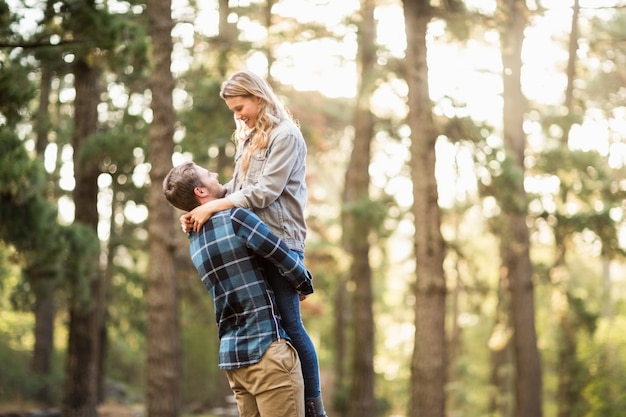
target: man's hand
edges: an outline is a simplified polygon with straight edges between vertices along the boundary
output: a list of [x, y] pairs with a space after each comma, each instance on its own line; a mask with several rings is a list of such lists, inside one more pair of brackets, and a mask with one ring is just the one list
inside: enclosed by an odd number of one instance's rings
[[189, 213], [187, 213], [180, 216], [179, 221], [183, 232], [188, 233], [192, 230], [193, 226], [192, 220], [188, 217]]

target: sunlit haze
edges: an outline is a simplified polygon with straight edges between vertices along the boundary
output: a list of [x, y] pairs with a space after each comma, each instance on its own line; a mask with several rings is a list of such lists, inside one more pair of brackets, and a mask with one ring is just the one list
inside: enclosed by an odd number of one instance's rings
[[[274, 5], [272, 13], [301, 23], [320, 22], [340, 40], [318, 39], [279, 44], [273, 52], [272, 77], [301, 91], [317, 91], [329, 97], [355, 97], [357, 84], [356, 69], [357, 38], [353, 27], [347, 22], [360, 8], [360, 0], [283, 0]], [[435, 20], [429, 26], [427, 38], [430, 88], [435, 114], [442, 117], [469, 116], [497, 127], [502, 123], [502, 67], [498, 32], [486, 29], [481, 38], [464, 42], [451, 42], [445, 34], [444, 22]], [[541, 0], [545, 11], [533, 17], [526, 31], [523, 52], [522, 89], [528, 100], [545, 105], [556, 105], [562, 102], [567, 80], [564, 71], [568, 56], [563, 45], [569, 33], [573, 0]], [[196, 1], [197, 7], [191, 7], [188, 0], [173, 0], [172, 10], [176, 24], [172, 33], [175, 39], [172, 68], [176, 77], [189, 70], [193, 57], [189, 55], [196, 35], [213, 36], [218, 33], [217, 1]], [[609, 138], [626, 137], [625, 116], [617, 110], [611, 121], [599, 112], [587, 114], [584, 122], [573, 127], [569, 140], [570, 148], [585, 150], [595, 149], [610, 157], [610, 164], [615, 167], [623, 166], [625, 158], [623, 148], [611, 142]], [[443, 141], [437, 148], [437, 175], [441, 206], [448, 207], [464, 195], [472, 193], [470, 165], [463, 158], [469, 158]], [[384, 66], [386, 57], [402, 58], [406, 45], [403, 11], [400, 0], [376, 7], [376, 43], [387, 52], [379, 54], [379, 64]], [[379, 116], [401, 119], [406, 116], [406, 87], [399, 77], [386, 83], [380, 84], [371, 101], [372, 111]], [[246, 17], [233, 15], [229, 19], [237, 22], [242, 38], [261, 43], [268, 37], [267, 29]], [[401, 146], [393, 153], [375, 154], [371, 169], [374, 178], [379, 173], [389, 178], [385, 167], [406, 159], [407, 146]], [[388, 188], [403, 205], [411, 205], [409, 181], [395, 181]], [[267, 60], [260, 52], [247, 57], [246, 66], [260, 74], [267, 75]], [[41, 18], [41, 12], [35, 9], [18, 9], [25, 18], [21, 28], [27, 33], [36, 27], [36, 20]], [[494, 13], [496, 0], [467, 0], [468, 8], [487, 14]], [[525, 125], [530, 146], [540, 146], [543, 139], [541, 130], [537, 123], [530, 122]], [[71, 161], [65, 161], [61, 171], [61, 188], [73, 189]], [[618, 0], [581, 0], [581, 7], [615, 6]], [[73, 101], [73, 89], [65, 89], [60, 92], [62, 101]], [[109, 5], [118, 12], [124, 12], [125, 3], [113, 0]], [[129, 101], [122, 88], [118, 98], [113, 90], [109, 92], [113, 100]], [[136, 181], [147, 181], [147, 171], [138, 170]], [[582, 42], [578, 53], [584, 55], [586, 46]], [[8, 0], [10, 7], [17, 7], [17, 0]], [[253, 0], [237, 0], [242, 7]], [[54, 169], [50, 160], [46, 158], [47, 169]], [[528, 1], [529, 7], [536, 7], [536, 2]], [[74, 214], [71, 209], [60, 212]], [[149, 118], [151, 112], [145, 112], [144, 117]], [[174, 102], [183, 102], [184, 96]], [[449, 173], [463, 171], [455, 175]]]

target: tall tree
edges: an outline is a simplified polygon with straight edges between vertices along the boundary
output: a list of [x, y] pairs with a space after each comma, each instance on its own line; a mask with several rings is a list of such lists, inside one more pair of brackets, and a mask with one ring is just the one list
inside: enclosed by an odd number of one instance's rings
[[[53, 342], [52, 336], [54, 315], [48, 310], [53, 308], [52, 295], [61, 275], [61, 265], [62, 257], [67, 255], [61, 227], [57, 221], [57, 209], [44, 196], [45, 184], [42, 164], [40, 159], [31, 157], [14, 131], [14, 127], [1, 126], [0, 131], [0, 235], [0, 240], [11, 244], [16, 250], [24, 276], [30, 288], [30, 294], [16, 297], [20, 308], [31, 308], [35, 316], [35, 326], [34, 331], [35, 341], [32, 366], [35, 378], [30, 381], [36, 389], [35, 399], [45, 405], [52, 405], [53, 401], [50, 382]], [[20, 79], [18, 74], [13, 81]]]
[[[568, 287], [569, 279], [565, 279], [566, 269], [566, 255], [571, 237], [565, 230], [558, 232], [559, 225], [556, 225], [555, 232], [556, 256], [550, 274], [555, 280], [555, 292], [566, 292], [559, 297], [567, 301], [563, 304], [568, 307], [556, 311], [559, 321], [558, 370], [559, 379], [557, 393], [558, 417], [570, 417], [574, 416], [573, 412], [577, 407], [582, 396], [581, 393], [583, 369], [577, 357], [578, 343], [578, 337], [577, 330], [581, 324], [576, 309], [570, 308], [569, 291]], [[567, 114], [564, 123], [563, 135], [561, 139], [563, 149], [567, 149], [567, 142], [574, 120], [575, 113], [574, 90], [574, 82], [576, 78], [576, 66], [579, 36], [579, 21], [580, 7], [579, 0], [574, 0], [568, 48], [568, 60], [566, 72], [568, 82], [565, 93], [564, 105], [567, 110]]]
[[[102, 281], [99, 265], [99, 253], [93, 252], [84, 278], [88, 284], [89, 293], [87, 297], [79, 292], [73, 293], [70, 308], [69, 337], [66, 365], [66, 379], [62, 414], [67, 417], [96, 417], [97, 413], [99, 373], [100, 369], [101, 327], [103, 322], [104, 304]], [[74, 129], [72, 135], [72, 145], [74, 149], [74, 169], [75, 187], [73, 193], [75, 209], [75, 222], [92, 231], [96, 235], [99, 221], [97, 203], [98, 186], [97, 181], [100, 172], [99, 161], [88, 152], [83, 153], [98, 130], [98, 107], [100, 94], [99, 79], [101, 71], [98, 58], [99, 50], [92, 44], [88, 44], [75, 50], [76, 56], [73, 67], [75, 95], [74, 110]], [[77, 37], [88, 36], [97, 20], [98, 11], [94, 1], [88, 1], [72, 3], [65, 11], [69, 15], [65, 22]]]
[[426, 39], [427, 27], [434, 13], [429, 0], [403, 0], [407, 42], [405, 74], [408, 86], [408, 123], [411, 129], [411, 177], [413, 184], [413, 205], [412, 210], [415, 224], [414, 247], [416, 262], [415, 303], [415, 329], [414, 348], [411, 367], [411, 401], [409, 415], [417, 417], [443, 417], [445, 406], [446, 345], [444, 324], [446, 287], [443, 270], [444, 244], [440, 229], [441, 221], [435, 172], [435, 146], [437, 135], [433, 121], [429, 90]]
[[348, 417], [370, 417], [376, 414], [374, 396], [374, 321], [373, 316], [372, 273], [369, 254], [370, 246], [370, 234], [373, 227], [370, 208], [371, 204], [369, 192], [370, 178], [368, 174], [371, 157], [371, 143], [374, 132], [374, 118], [369, 105], [375, 87], [374, 72], [376, 61], [374, 10], [375, 0], [362, 0], [357, 31], [358, 41], [358, 52], [357, 63], [359, 81], [353, 123], [355, 128], [353, 148], [346, 172], [343, 195], [342, 225], [343, 229], [343, 244], [351, 259], [349, 279], [354, 285], [352, 308], [354, 337], [352, 343], [351, 393], [348, 408]]
[[[51, 190], [42, 184], [30, 190], [40, 195], [25, 202], [17, 217], [28, 216], [28, 224], [22, 224], [23, 228], [39, 238], [35, 241], [13, 241], [24, 256], [24, 274], [32, 291], [35, 341], [32, 368], [38, 379], [37, 399], [47, 405], [52, 401], [50, 386], [51, 357], [53, 350], [54, 303], [53, 294], [61, 275], [61, 269], [53, 257], [61, 253], [65, 242], [61, 230], [56, 221], [56, 210], [44, 201]], [[85, 297], [84, 287], [73, 282], [70, 286], [70, 320], [66, 380], [63, 406], [67, 415], [90, 415], [96, 412], [91, 396], [98, 372], [92, 366], [99, 353], [99, 342], [90, 340], [93, 333], [91, 328], [98, 320], [99, 299], [91, 294]], [[41, 25], [30, 39], [11, 30], [20, 27], [15, 24], [3, 26], [3, 46], [20, 52], [11, 54], [17, 58], [33, 54], [40, 61], [41, 67], [39, 84], [40, 98], [39, 108], [33, 120], [34, 129], [35, 154], [43, 160], [49, 126], [49, 96], [52, 73], [51, 66], [60, 61], [59, 49], [50, 43], [51, 27], [81, 33], [81, 23], [87, 28], [95, 15], [89, 12], [89, 2], [64, 9], [63, 20], [58, 19], [51, 25], [54, 13], [53, 2], [46, 2]], [[96, 192], [89, 191], [96, 189], [97, 164], [79, 154], [95, 130], [97, 94], [90, 91], [93, 78], [81, 67], [90, 51], [88, 46], [77, 51], [74, 63], [78, 109], [74, 115], [73, 144], [77, 147], [75, 153], [78, 184], [74, 191], [77, 200], [77, 224], [88, 224], [92, 232], [85, 231], [84, 242], [94, 242], [97, 219], [95, 199]], [[73, 262], [65, 262], [65, 277], [77, 277], [97, 289], [98, 254], [86, 243], [78, 246], [73, 254], [74, 258], [91, 257], [91, 270], [78, 273], [69, 270]], [[21, 84], [21, 77], [14, 73], [11, 77], [12, 88], [1, 95], [11, 104], [8, 112], [2, 111], [10, 124], [14, 123], [12, 110], [16, 109], [20, 98], [30, 93], [31, 89]], [[0, 8], [3, 21], [9, 16], [4, 2]], [[3, 65], [3, 75], [10, 74]], [[20, 220], [16, 218], [12, 223], [19, 224]], [[82, 291], [72, 291], [80, 287]]]
[[[38, 282], [38, 289], [35, 293], [36, 298], [34, 311], [35, 317], [35, 342], [33, 358], [33, 371], [40, 376], [43, 383], [39, 389], [37, 397], [42, 404], [51, 404], [52, 400], [51, 391], [49, 384], [54, 343], [54, 321], [56, 312], [55, 301], [55, 288], [58, 283], [58, 271], [49, 268], [45, 272], [38, 268], [29, 269], [29, 274], [42, 273], [42, 276], [31, 275], [29, 281]], [[35, 119], [35, 149], [38, 156], [43, 160], [45, 151], [48, 144], [48, 135], [50, 127], [50, 95], [53, 72], [53, 61], [58, 60], [57, 56], [45, 59], [51, 55], [55, 55], [44, 49], [40, 54], [41, 76], [39, 82], [39, 105]], [[42, 24], [44, 28], [50, 24], [54, 15], [53, 5], [50, 0], [46, 5]]]
[[[46, 192], [42, 183], [36, 187], [32, 185], [29, 193], [39, 194], [21, 202], [17, 198], [17, 204], [10, 195], [3, 195], [4, 203], [10, 206], [16, 204], [14, 215], [33, 215], [28, 206], [36, 206], [41, 212], [34, 212], [36, 216], [29, 220], [28, 230], [32, 233], [43, 232], [38, 240], [16, 241], [8, 236], [3, 237], [11, 242], [20, 250], [26, 251], [30, 254], [24, 257], [24, 276], [34, 296], [32, 308], [35, 316], [34, 343], [32, 369], [37, 378], [38, 385], [36, 397], [43, 404], [51, 404], [52, 399], [49, 380], [53, 347], [54, 313], [53, 291], [59, 277], [59, 265], [44, 254], [51, 251], [55, 241], [58, 245], [58, 233], [53, 233], [52, 229], [57, 225], [55, 217], [57, 211], [43, 205]], [[0, 69], [0, 89], [1, 93], [0, 112], [5, 118], [4, 124], [14, 131], [18, 120], [13, 117], [24, 113], [35, 91], [35, 85], [28, 80], [28, 71], [20, 63], [20, 53], [13, 53], [13, 59], [5, 59]], [[42, 79], [40, 83], [40, 107], [35, 118], [36, 143], [35, 151], [40, 157], [43, 153], [42, 145], [47, 133], [47, 104], [49, 85], [42, 72]], [[0, 8], [1, 22], [6, 31], [1, 34], [3, 39], [12, 41], [12, 47], [18, 47], [25, 44], [21, 37], [10, 30], [15, 24], [9, 24], [12, 17], [5, 5]], [[5, 221], [5, 228], [12, 224], [24, 226], [20, 220]], [[7, 163], [14, 164], [18, 161], [8, 159]], [[9, 148], [3, 150], [8, 153]]]
[[503, 67], [503, 135], [505, 150], [504, 173], [506, 184], [499, 184], [507, 190], [500, 202], [505, 220], [500, 224], [501, 254], [504, 280], [510, 294], [511, 315], [510, 317], [513, 328], [513, 346], [515, 362], [515, 417], [542, 417], [542, 386], [541, 367], [536, 335], [533, 272], [529, 251], [529, 232], [526, 220], [528, 210], [528, 200], [524, 186], [525, 158], [525, 135], [523, 126], [526, 103], [521, 87], [522, 49], [524, 34], [528, 19], [528, 12], [524, 0], [498, 0], [500, 23], [501, 52]]
[[152, 70], [149, 83], [152, 94], [152, 105], [153, 119], [149, 129], [149, 160], [151, 164], [150, 178], [148, 232], [150, 262], [147, 283], [148, 324], [147, 355], [147, 413], [149, 417], [175, 417], [180, 415], [182, 407], [181, 394], [181, 358], [178, 289], [174, 267], [175, 242], [174, 237], [174, 214], [172, 208], [163, 196], [162, 184], [165, 177], [172, 166], [174, 124], [175, 120], [172, 97], [174, 86], [174, 81], [171, 71], [172, 33], [171, 0], [149, 2], [147, 8], [149, 31], [153, 47]]

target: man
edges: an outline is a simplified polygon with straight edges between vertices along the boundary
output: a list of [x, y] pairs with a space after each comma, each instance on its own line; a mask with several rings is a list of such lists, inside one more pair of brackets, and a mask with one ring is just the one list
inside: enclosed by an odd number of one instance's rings
[[[270, 232], [266, 225], [250, 210], [234, 208], [215, 213], [198, 233], [190, 232], [190, 255], [203, 283], [213, 298], [220, 342], [219, 355], [219, 367], [226, 370], [227, 378], [235, 396], [240, 416], [283, 417], [304, 417], [304, 385], [299, 358], [281, 325], [273, 291], [265, 279], [260, 264], [268, 261], [275, 265], [294, 288], [304, 296], [312, 293], [312, 277], [295, 252], [290, 251], [286, 244]], [[191, 162], [186, 162], [172, 169], [165, 178], [163, 188], [167, 200], [175, 207], [188, 212], [199, 205], [224, 196], [225, 188], [218, 182], [217, 175]]]

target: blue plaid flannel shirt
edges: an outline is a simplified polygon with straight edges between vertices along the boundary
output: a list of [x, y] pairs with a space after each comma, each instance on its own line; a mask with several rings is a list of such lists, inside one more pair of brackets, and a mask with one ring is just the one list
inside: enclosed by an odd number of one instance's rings
[[281, 338], [288, 338], [280, 323], [280, 316], [275, 303], [274, 293], [265, 279], [257, 259], [262, 258], [272, 262], [299, 293], [305, 295], [313, 293], [312, 277], [296, 253], [291, 251], [284, 242], [274, 235], [256, 215], [247, 209], [235, 208], [214, 214], [199, 233], [190, 232], [190, 251], [191, 257], [203, 283], [213, 298], [220, 342], [219, 357], [219, 367], [223, 369], [234, 369], [249, 366], [259, 361], [271, 343]]

